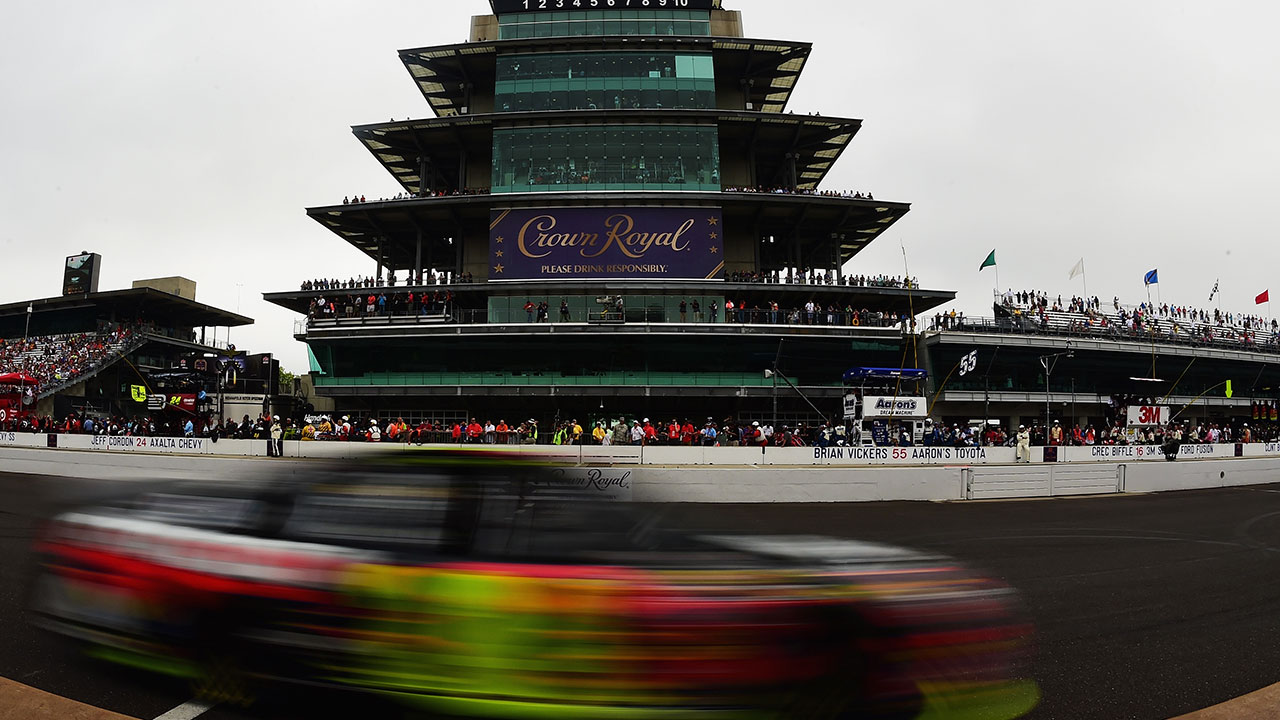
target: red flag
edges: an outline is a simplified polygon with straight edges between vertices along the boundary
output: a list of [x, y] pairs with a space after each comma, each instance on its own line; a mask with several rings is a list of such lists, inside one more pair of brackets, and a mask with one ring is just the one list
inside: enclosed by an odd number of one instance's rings
[[1263, 304], [1269, 302], [1269, 290], [1262, 293], [1255, 298], [1255, 304]]

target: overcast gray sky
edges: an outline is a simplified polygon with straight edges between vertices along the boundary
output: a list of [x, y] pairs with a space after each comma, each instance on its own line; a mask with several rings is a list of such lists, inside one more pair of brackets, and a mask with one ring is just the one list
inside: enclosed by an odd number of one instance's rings
[[[1002, 286], [1082, 293], [1068, 271], [1083, 256], [1090, 294], [1136, 302], [1145, 297], [1141, 275], [1158, 266], [1164, 301], [1206, 306], [1215, 278], [1223, 279], [1223, 308], [1252, 313], [1254, 295], [1270, 288], [1277, 257], [1272, 196], [1280, 187], [1280, 45], [1273, 40], [1280, 7], [1238, 1], [1119, 0], [1049, 3], [1020, 0], [725, 0], [725, 6], [742, 10], [748, 36], [812, 41], [816, 48], [789, 109], [864, 119], [864, 128], [824, 185], [914, 203], [910, 214], [854, 261], [851, 272], [902, 274], [904, 242], [912, 271], [927, 287], [959, 290], [958, 310], [988, 315], [995, 273], [976, 269], [989, 251], [996, 248]], [[488, 12], [485, 0], [219, 2], [49, 0], [9, 4], [0, 34], [0, 163], [0, 247], [6, 260], [0, 303], [58, 294], [63, 257], [86, 249], [103, 254], [102, 289], [122, 288], [136, 278], [183, 275], [199, 282], [198, 300], [256, 317], [256, 326], [232, 333], [240, 348], [276, 352], [289, 370], [306, 371], [305, 349], [292, 339], [293, 314], [262, 302], [261, 292], [294, 289], [303, 278], [371, 273], [374, 264], [305, 216], [304, 207], [339, 201], [344, 194], [391, 195], [400, 189], [348, 132], [351, 125], [432, 114], [395, 54], [397, 49], [465, 41], [471, 15]]]

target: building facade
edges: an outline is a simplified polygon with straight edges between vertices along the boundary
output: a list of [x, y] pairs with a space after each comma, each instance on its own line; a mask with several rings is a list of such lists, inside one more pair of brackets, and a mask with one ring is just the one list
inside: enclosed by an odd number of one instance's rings
[[604, 0], [491, 0], [491, 14], [474, 17], [468, 43], [403, 50], [399, 55], [435, 117], [353, 127], [355, 136], [400, 185], [391, 199], [354, 198], [308, 209], [309, 216], [371, 259], [358, 276], [307, 284], [302, 291], [269, 293], [265, 298], [306, 316], [295, 333], [311, 350], [317, 392], [355, 413], [447, 420], [463, 417], [703, 416], [815, 421], [840, 415], [841, 373], [855, 365], [899, 366], [914, 343], [912, 318], [954, 298], [954, 293], [913, 287], [904, 274], [859, 268], [853, 257], [909, 211], [909, 205], [858, 193], [822, 191], [821, 182], [862, 127], [856, 118], [789, 112], [787, 104], [811, 54], [809, 43], [747, 38], [738, 12], [721, 8], [719, 0], [656, 0], [635, 8]]

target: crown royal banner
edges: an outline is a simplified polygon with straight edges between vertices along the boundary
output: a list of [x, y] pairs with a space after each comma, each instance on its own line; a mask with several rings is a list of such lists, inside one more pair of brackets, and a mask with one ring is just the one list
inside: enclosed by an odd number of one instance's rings
[[489, 281], [518, 280], [647, 278], [696, 279], [723, 279], [724, 271], [722, 214], [719, 208], [616, 207], [612, 208], [527, 208], [492, 211], [488, 276]]

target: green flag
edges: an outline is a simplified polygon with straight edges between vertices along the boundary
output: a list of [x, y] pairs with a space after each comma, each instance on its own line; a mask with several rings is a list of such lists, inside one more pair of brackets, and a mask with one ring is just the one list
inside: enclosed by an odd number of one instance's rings
[[1233, 388], [1231, 379], [1225, 382], [1225, 397], [1229, 399], [1233, 397]]
[[992, 267], [996, 266], [996, 256], [994, 248], [991, 252], [983, 262], [980, 267], [980, 271], [988, 267]]

